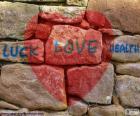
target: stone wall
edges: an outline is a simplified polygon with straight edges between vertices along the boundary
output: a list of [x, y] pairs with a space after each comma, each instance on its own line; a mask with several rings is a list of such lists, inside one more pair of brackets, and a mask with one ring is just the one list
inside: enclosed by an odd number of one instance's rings
[[139, 48], [140, 44], [140, 0], [58, 0], [12, 0], [4, 1], [0, 1], [0, 61], [1, 65], [0, 84], [0, 115], [7, 116], [11, 113], [24, 115], [47, 116], [140, 116], [140, 62], [140, 52]]

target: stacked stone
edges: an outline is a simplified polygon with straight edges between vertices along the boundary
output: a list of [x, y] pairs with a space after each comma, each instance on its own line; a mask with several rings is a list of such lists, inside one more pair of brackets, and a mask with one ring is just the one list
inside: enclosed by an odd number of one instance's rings
[[[119, 48], [113, 48], [112, 55], [106, 52], [106, 44], [114, 43], [113, 45], [125, 44], [140, 45], [140, 26], [140, 18], [139, 20], [140, 12], [139, 1], [129, 0], [130, 1], [119, 0], [121, 1], [115, 0], [110, 1], [104, 0], [55, 0], [52, 1], [48, 0], [13, 0], [19, 2], [0, 2], [0, 58], [1, 64], [0, 87], [0, 113], [30, 113], [37, 116], [84, 116], [140, 116], [140, 81], [139, 77], [140, 63], [139, 65], [140, 56], [138, 52], [136, 53], [121, 52]], [[65, 43], [68, 41], [74, 43], [77, 41], [82, 45], [82, 40], [91, 40], [94, 39], [98, 44], [96, 51], [93, 55], [88, 54], [86, 50], [80, 51], [82, 49], [79, 49], [80, 54], [70, 48], [65, 49]], [[28, 2], [37, 3], [56, 2], [61, 3], [66, 2], [67, 5], [63, 6], [53, 6], [29, 4]], [[58, 49], [54, 52], [54, 45], [59, 45]], [[107, 22], [105, 16], [111, 22], [112, 27]], [[27, 2], [27, 3], [20, 3], [22, 2]], [[59, 50], [63, 50], [60, 53]]]

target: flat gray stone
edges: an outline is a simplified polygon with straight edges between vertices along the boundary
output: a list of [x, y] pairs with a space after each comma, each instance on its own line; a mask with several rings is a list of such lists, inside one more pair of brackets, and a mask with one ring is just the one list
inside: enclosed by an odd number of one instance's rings
[[37, 23], [37, 17], [35, 21], [35, 18], [33, 22], [32, 18], [33, 20], [33, 16], [37, 15], [39, 11], [39, 9], [37, 5], [23, 3], [13, 2], [15, 3], [9, 2], [0, 2], [0, 7], [1, 5], [0, 10], [0, 38], [9, 38], [21, 40], [24, 40], [24, 32], [30, 20], [31, 21], [32, 19], [32, 23], [35, 24]]

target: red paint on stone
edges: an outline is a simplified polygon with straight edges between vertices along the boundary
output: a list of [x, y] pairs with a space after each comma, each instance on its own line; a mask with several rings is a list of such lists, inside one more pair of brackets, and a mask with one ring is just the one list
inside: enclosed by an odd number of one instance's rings
[[110, 50], [110, 48], [111, 44], [114, 39], [114, 36], [110, 36], [113, 35], [113, 31], [111, 29], [109, 32], [105, 32], [104, 29], [104, 28], [109, 29], [113, 28], [112, 27], [111, 23], [109, 21], [103, 14], [96, 11], [88, 10], [86, 12], [86, 18], [88, 22], [89, 22], [91, 27], [99, 29], [100, 32], [101, 30], [102, 34], [103, 46], [102, 57], [102, 61], [107, 62], [109, 62], [111, 60], [112, 54]]
[[104, 28], [102, 27], [107, 28], [111, 28], [112, 27], [110, 22], [109, 21], [103, 14], [96, 11], [88, 10], [86, 12], [86, 18], [89, 23], [90, 23], [91, 27]]
[[104, 72], [105, 71], [108, 64], [107, 63], [103, 63], [97, 66], [91, 66], [93, 67], [85, 66], [77, 67], [69, 69], [68, 68], [67, 75], [67, 79], [68, 93], [69, 95], [73, 95], [78, 97], [82, 99], [84, 97], [93, 89], [100, 80], [101, 79]]
[[42, 40], [47, 40], [51, 31], [51, 26], [46, 24], [38, 24], [37, 27], [35, 34], [35, 38], [38, 38]]
[[106, 62], [110, 62], [111, 58], [112, 58], [112, 54], [110, 50], [112, 42], [113, 42], [114, 37], [112, 36], [107, 35], [109, 34], [103, 34], [103, 46], [102, 57], [102, 61]]
[[[57, 25], [53, 27], [52, 31], [48, 40], [45, 47], [46, 56], [45, 57], [45, 61], [47, 64], [60, 65], [68, 65], [85, 64], [97, 64], [101, 62], [102, 44], [102, 36], [100, 32], [92, 29], [86, 30], [80, 29], [82, 28], [66, 25]], [[96, 43], [92, 43], [92, 46], [97, 47], [96, 52], [94, 53], [89, 53], [88, 50], [89, 45], [88, 44], [90, 40], [94, 40], [98, 41]], [[64, 49], [65, 44], [66, 46], [67, 41], [71, 42], [73, 45], [74, 46], [72, 51], [71, 53], [67, 53]], [[60, 52], [56, 52], [55, 49], [54, 41], [58, 41], [60, 44], [57, 48], [61, 50]], [[85, 43], [85, 45], [82, 50], [81, 53], [78, 53], [76, 43], [77, 40], [78, 42], [79, 48], [82, 48], [82, 44]]]
[[[24, 47], [25, 45], [24, 49], [25, 47], [24, 54], [26, 54], [28, 59], [27, 59], [29, 63], [32, 63], [39, 64], [44, 62], [44, 45], [42, 41], [38, 39], [34, 39], [36, 40], [29, 40], [24, 42]], [[31, 49], [26, 49], [26, 48], [30, 48]]]
[[83, 19], [80, 25], [81, 28], [88, 29], [90, 28], [90, 24], [85, 20]]
[[[86, 14], [86, 19], [90, 24], [90, 29], [86, 30], [81, 29], [80, 27], [74, 27], [77, 26], [81, 23], [81, 25], [81, 27], [87, 28], [88, 26], [84, 23], [86, 22], [81, 22], [82, 20], [82, 16], [72, 19], [65, 17], [60, 14], [56, 13], [51, 14], [47, 13], [40, 13], [39, 16], [39, 22], [41, 21], [42, 24], [49, 23], [52, 25], [61, 24], [69, 24], [76, 25], [74, 26], [70, 26], [58, 25], [53, 27], [53, 29], [45, 46], [45, 62], [49, 64], [62, 65], [68, 65], [68, 66], [72, 65], [83, 64], [83, 65], [90, 64], [97, 64], [101, 62], [101, 58], [102, 58], [102, 61], [106, 61], [106, 62], [110, 61], [111, 57], [110, 54], [108, 58], [108, 49], [113, 38], [108, 35], [103, 34], [103, 37], [100, 32], [91, 28], [111, 28], [111, 25], [104, 15], [100, 13], [92, 11], [87, 11]], [[67, 73], [68, 78], [67, 80], [68, 86], [67, 90], [70, 95], [75, 95], [81, 98], [82, 98], [88, 94], [96, 85], [100, 80], [108, 65], [107, 63], [99, 65], [100, 66], [94, 67], [90, 67], [84, 66], [76, 68], [69, 69]], [[33, 72], [37, 75], [37, 76], [39, 80], [49, 93], [53, 96], [58, 100], [62, 102], [66, 103], [64, 96], [61, 96], [59, 93], [62, 88], [64, 88], [64, 87], [62, 83], [64, 82], [58, 80], [61, 79], [58, 77], [53, 69], [51, 70], [48, 68], [42, 68], [39, 70], [34, 69], [33, 65], [32, 67]], [[98, 52], [93, 55], [88, 54], [86, 50], [85, 50], [80, 54], [78, 54], [75, 50], [73, 53], [68, 55], [63, 52], [62, 52], [55, 54], [54, 49], [53, 40], [57, 40], [63, 43], [61, 45], [60, 47], [68, 40], [73, 43], [76, 39], [80, 43], [79, 46], [81, 46], [82, 42], [83, 39], [88, 40], [92, 39], [96, 39], [99, 44]], [[32, 29], [31, 33], [27, 34], [27, 38], [30, 38], [35, 29], [30, 28]], [[51, 77], [47, 71], [48, 70], [53, 73]], [[103, 52], [102, 57], [101, 56], [102, 48]], [[38, 36], [42, 37], [39, 32]], [[47, 73], [49, 77], [46, 76]], [[29, 60], [31, 60], [30, 57]], [[53, 74], [54, 71], [55, 74]]]
[[34, 16], [33, 16], [31, 20], [27, 23], [24, 33], [24, 39], [34, 39], [36, 28], [37, 30], [38, 19], [38, 15]]
[[68, 100], [68, 105], [71, 106], [75, 104], [79, 101], [80, 101], [80, 99], [72, 97], [69, 97]]
[[46, 92], [47, 90], [50, 94], [52, 96], [58, 100], [66, 104], [67, 104], [66, 97], [65, 86], [64, 71], [62, 68], [55, 67], [46, 65], [40, 65], [42, 66], [38, 66], [37, 68], [33, 66], [32, 67], [33, 70], [37, 76], [38, 80], [39, 78], [40, 84], [41, 82], [44, 88], [45, 86]]

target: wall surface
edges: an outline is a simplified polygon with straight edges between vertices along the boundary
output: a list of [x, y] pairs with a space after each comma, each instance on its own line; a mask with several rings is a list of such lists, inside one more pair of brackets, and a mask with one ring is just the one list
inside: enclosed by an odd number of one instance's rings
[[53, 116], [140, 116], [140, 36], [140, 0], [6, 0], [8, 1], [0, 0], [0, 73], [0, 116], [6, 116], [20, 114], [18, 115]]

